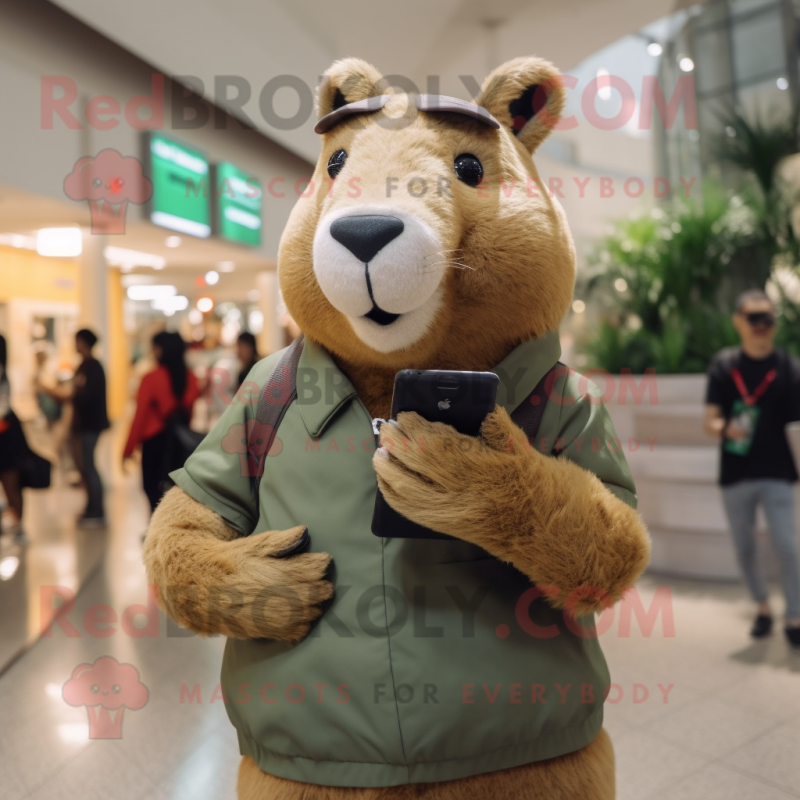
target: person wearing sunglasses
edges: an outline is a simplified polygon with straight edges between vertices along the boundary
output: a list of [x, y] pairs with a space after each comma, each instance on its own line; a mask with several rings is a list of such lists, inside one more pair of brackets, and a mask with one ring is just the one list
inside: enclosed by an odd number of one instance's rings
[[776, 308], [764, 291], [750, 290], [739, 296], [733, 321], [740, 338], [740, 346], [726, 349], [717, 354], [709, 367], [706, 399], [705, 430], [721, 442], [720, 477], [723, 501], [741, 570], [758, 610], [750, 635], [762, 639], [772, 632], [773, 620], [766, 582], [756, 563], [756, 509], [761, 505], [767, 520], [773, 548], [778, 558], [786, 605], [785, 634], [792, 647], [800, 648], [800, 573], [795, 516], [795, 490], [798, 474], [785, 432], [787, 423], [800, 419], [800, 362], [775, 346]]

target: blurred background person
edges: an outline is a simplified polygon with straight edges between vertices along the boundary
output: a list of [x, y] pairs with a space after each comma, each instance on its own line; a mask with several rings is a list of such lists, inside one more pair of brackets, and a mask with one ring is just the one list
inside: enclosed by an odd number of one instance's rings
[[52, 431], [56, 423], [60, 421], [63, 415], [63, 402], [57, 399], [53, 391], [57, 386], [57, 382], [50, 368], [48, 348], [41, 343], [35, 350], [35, 362], [33, 384], [38, 407], [45, 421], [47, 429]]
[[20, 422], [12, 410], [10, 404], [10, 386], [7, 376], [7, 346], [5, 337], [0, 334], [0, 480], [6, 497], [7, 507], [2, 513], [0, 533], [5, 533], [13, 536], [18, 540], [24, 537], [22, 526], [23, 502], [20, 468], [20, 460], [27, 448]]
[[33, 392], [41, 415], [39, 420], [44, 423], [46, 437], [37, 436], [38, 450], [47, 454], [48, 459], [60, 467], [69, 485], [77, 487], [82, 486], [82, 479], [75, 464], [72, 452], [73, 448], [69, 446], [72, 421], [72, 407], [67, 398], [72, 397], [68, 386], [74, 375], [72, 371], [59, 371], [55, 362], [51, 346], [41, 341], [35, 351], [35, 364], [33, 382]]
[[178, 333], [160, 332], [152, 338], [152, 350], [159, 367], [144, 375], [138, 389], [135, 414], [123, 454], [124, 461], [131, 458], [137, 449], [141, 448], [142, 486], [153, 511], [168, 485], [168, 473], [182, 466], [185, 459], [183, 452], [185, 446], [175, 439], [181, 435], [180, 428], [188, 428], [191, 421], [194, 405], [201, 391], [195, 375], [187, 367], [185, 361], [186, 344]]
[[44, 384], [39, 384], [39, 389], [61, 403], [70, 402], [72, 408], [70, 442], [73, 459], [81, 478], [81, 483], [87, 493], [87, 506], [77, 521], [80, 527], [103, 527], [105, 523], [103, 484], [95, 463], [95, 452], [101, 432], [109, 428], [107, 409], [106, 378], [103, 366], [93, 355], [93, 349], [98, 341], [96, 334], [85, 327], [75, 333], [75, 348], [81, 359], [69, 386], [63, 385], [51, 388]]
[[75, 373], [71, 395], [73, 414], [71, 427], [73, 456], [87, 494], [87, 505], [77, 524], [84, 527], [102, 527], [105, 523], [103, 485], [94, 460], [97, 443], [101, 433], [109, 427], [107, 411], [106, 378], [103, 366], [93, 355], [93, 349], [99, 339], [90, 329], [80, 329], [75, 336], [75, 347], [82, 360]]
[[752, 637], [761, 638], [771, 634], [773, 622], [766, 582], [757, 564], [756, 529], [756, 509], [761, 505], [767, 519], [773, 547], [779, 561], [786, 606], [785, 634], [791, 645], [800, 648], [800, 574], [795, 517], [795, 487], [798, 475], [785, 430], [788, 423], [800, 419], [800, 362], [775, 347], [776, 309], [767, 295], [761, 290], [750, 290], [739, 296], [733, 320], [741, 342], [740, 346], [723, 350], [714, 359], [709, 369], [706, 399], [706, 431], [721, 441], [720, 481], [725, 509], [736, 549], [739, 566], [757, 606], [757, 615], [751, 630]]
[[249, 332], [243, 332], [238, 336], [237, 343], [237, 354], [240, 364], [240, 369], [238, 377], [237, 388], [241, 387], [250, 371], [261, 358], [257, 350], [257, 345], [255, 336]]

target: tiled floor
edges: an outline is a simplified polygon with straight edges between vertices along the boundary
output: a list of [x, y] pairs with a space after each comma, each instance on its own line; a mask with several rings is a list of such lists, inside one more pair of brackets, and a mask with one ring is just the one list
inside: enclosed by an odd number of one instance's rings
[[[636, 703], [627, 694], [619, 704], [607, 704], [606, 725], [613, 737], [618, 761], [618, 800], [765, 799], [800, 796], [800, 654], [790, 650], [781, 634], [758, 644], [747, 639], [751, 608], [741, 587], [647, 577], [640, 583], [639, 590], [644, 608], [649, 608], [656, 590], [670, 591], [675, 624], [675, 637], [665, 636], [660, 621], [647, 637], [635, 623], [629, 637], [620, 636], [616, 623], [602, 638], [614, 682], [626, 689], [636, 683], [644, 685], [650, 693], [644, 702]], [[665, 702], [660, 688], [673, 684]]]
[[[82, 616], [97, 603], [107, 605], [120, 614], [129, 604], [146, 604], [144, 572], [140, 562], [140, 538], [147, 514], [133, 478], [116, 485], [109, 497], [112, 523], [102, 567], [91, 576], [69, 617], [75, 631], [56, 626], [51, 637], [42, 639], [0, 677], [0, 796], [5, 800], [139, 800], [224, 800], [234, 798], [238, 748], [221, 699], [212, 694], [218, 680], [223, 640], [178, 636], [161, 617], [159, 638], [134, 638], [119, 629], [104, 638], [87, 634]], [[615, 683], [605, 717], [618, 755], [618, 800], [773, 800], [800, 796], [800, 654], [791, 653], [780, 634], [765, 643], [750, 643], [746, 634], [751, 611], [742, 587], [650, 578], [642, 580], [638, 596], [646, 610], [657, 596], [665, 602], [652, 630], [634, 616], [629, 635], [619, 609], [601, 637]], [[66, 705], [61, 688], [76, 666], [106, 655], [136, 666], [150, 696], [144, 709], [125, 709], [121, 740], [89, 740], [87, 708]], [[69, 493], [39, 500], [42, 512], [34, 524], [35, 547], [70, 542], [71, 530], [62, 515], [79, 501]], [[200, 686], [202, 703], [181, 702], [181, 685]], [[665, 635], [663, 623], [672, 609], [675, 636]]]
[[[135, 638], [121, 628], [122, 613], [133, 604], [147, 605], [145, 574], [141, 561], [141, 537], [147, 523], [147, 506], [132, 475], [107, 492], [108, 533], [89, 531], [84, 534], [96, 537], [94, 547], [106, 547], [100, 568], [92, 573], [64, 623], [55, 622], [51, 636], [42, 638], [0, 676], [0, 796], [4, 800], [106, 800], [234, 798], [239, 746], [221, 701], [210, 703], [212, 689], [218, 682], [223, 640], [181, 636], [159, 616], [159, 636]], [[77, 666], [110, 654], [122, 664], [134, 664], [150, 695], [143, 709], [124, 709], [121, 739], [89, 740], [89, 708], [67, 706], [61, 690]], [[33, 560], [45, 557], [41, 554], [59, 534], [66, 551], [76, 541], [71, 521], [80, 507], [81, 498], [76, 490], [56, 489], [55, 500], [39, 495], [38, 506], [58, 510], [51, 515], [25, 512], [32, 541], [27, 551]], [[27, 578], [20, 587], [27, 596], [16, 603], [38, 619], [38, 585]], [[102, 612], [98, 605], [108, 606], [120, 618], [115, 624], [86, 628], [86, 611]], [[180, 690], [182, 683], [203, 686], [202, 704], [181, 703]], [[75, 575], [67, 569], [63, 582], [69, 584]], [[145, 625], [145, 618], [132, 616], [134, 625]], [[0, 629], [4, 636], [7, 623], [2, 619]]]

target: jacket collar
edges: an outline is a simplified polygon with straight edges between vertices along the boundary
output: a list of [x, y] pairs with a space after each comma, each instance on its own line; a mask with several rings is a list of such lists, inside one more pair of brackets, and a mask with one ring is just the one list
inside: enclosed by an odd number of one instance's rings
[[560, 339], [558, 331], [552, 331], [539, 338], [522, 342], [501, 362], [492, 371], [496, 373], [500, 379], [497, 398], [497, 404], [501, 406], [510, 414], [531, 394], [541, 379], [561, 357]]
[[338, 411], [356, 395], [356, 391], [348, 379], [336, 365], [328, 352], [323, 348], [306, 337], [298, 365], [297, 386], [298, 396], [296, 401], [308, 433], [315, 438], [319, 437]]
[[[356, 396], [356, 391], [349, 380], [336, 365], [328, 352], [322, 347], [306, 338], [298, 366], [298, 407], [309, 435], [315, 438], [319, 437], [341, 408]], [[539, 338], [522, 342], [492, 370], [500, 379], [497, 401], [509, 414], [532, 392], [541, 379], [560, 358], [561, 350], [558, 332], [554, 330]]]

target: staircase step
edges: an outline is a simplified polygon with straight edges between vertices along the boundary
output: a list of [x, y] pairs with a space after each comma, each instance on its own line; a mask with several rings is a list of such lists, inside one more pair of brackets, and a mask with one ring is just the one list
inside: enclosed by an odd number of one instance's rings
[[729, 535], [705, 530], [684, 529], [680, 530], [651, 526], [652, 554], [649, 570], [661, 574], [692, 578], [718, 580], [738, 580], [740, 576], [732, 542]]
[[639, 499], [639, 511], [649, 526], [664, 526], [677, 530], [700, 530], [719, 533], [727, 532], [727, 523], [719, 489], [710, 481], [702, 483], [690, 480], [682, 482], [637, 476], [635, 480]]
[[[678, 530], [657, 526], [649, 528], [652, 542], [652, 556], [648, 570], [654, 573], [691, 578], [717, 580], [741, 580], [733, 543], [729, 533], [686, 529]], [[760, 531], [757, 539], [758, 561], [767, 579], [774, 580], [780, 575], [778, 561], [772, 550], [767, 531]]]
[[627, 459], [635, 478], [646, 478], [664, 480], [675, 480], [681, 482], [693, 481], [715, 484], [717, 480], [719, 456], [718, 446], [692, 446], [663, 444], [657, 441], [652, 450], [646, 443], [634, 452], [626, 452]]
[[711, 444], [712, 440], [703, 431], [703, 407], [691, 404], [675, 404], [677, 405], [641, 406], [634, 411], [634, 435], [642, 442], [648, 440], [663, 444], [690, 446], [702, 446]]

